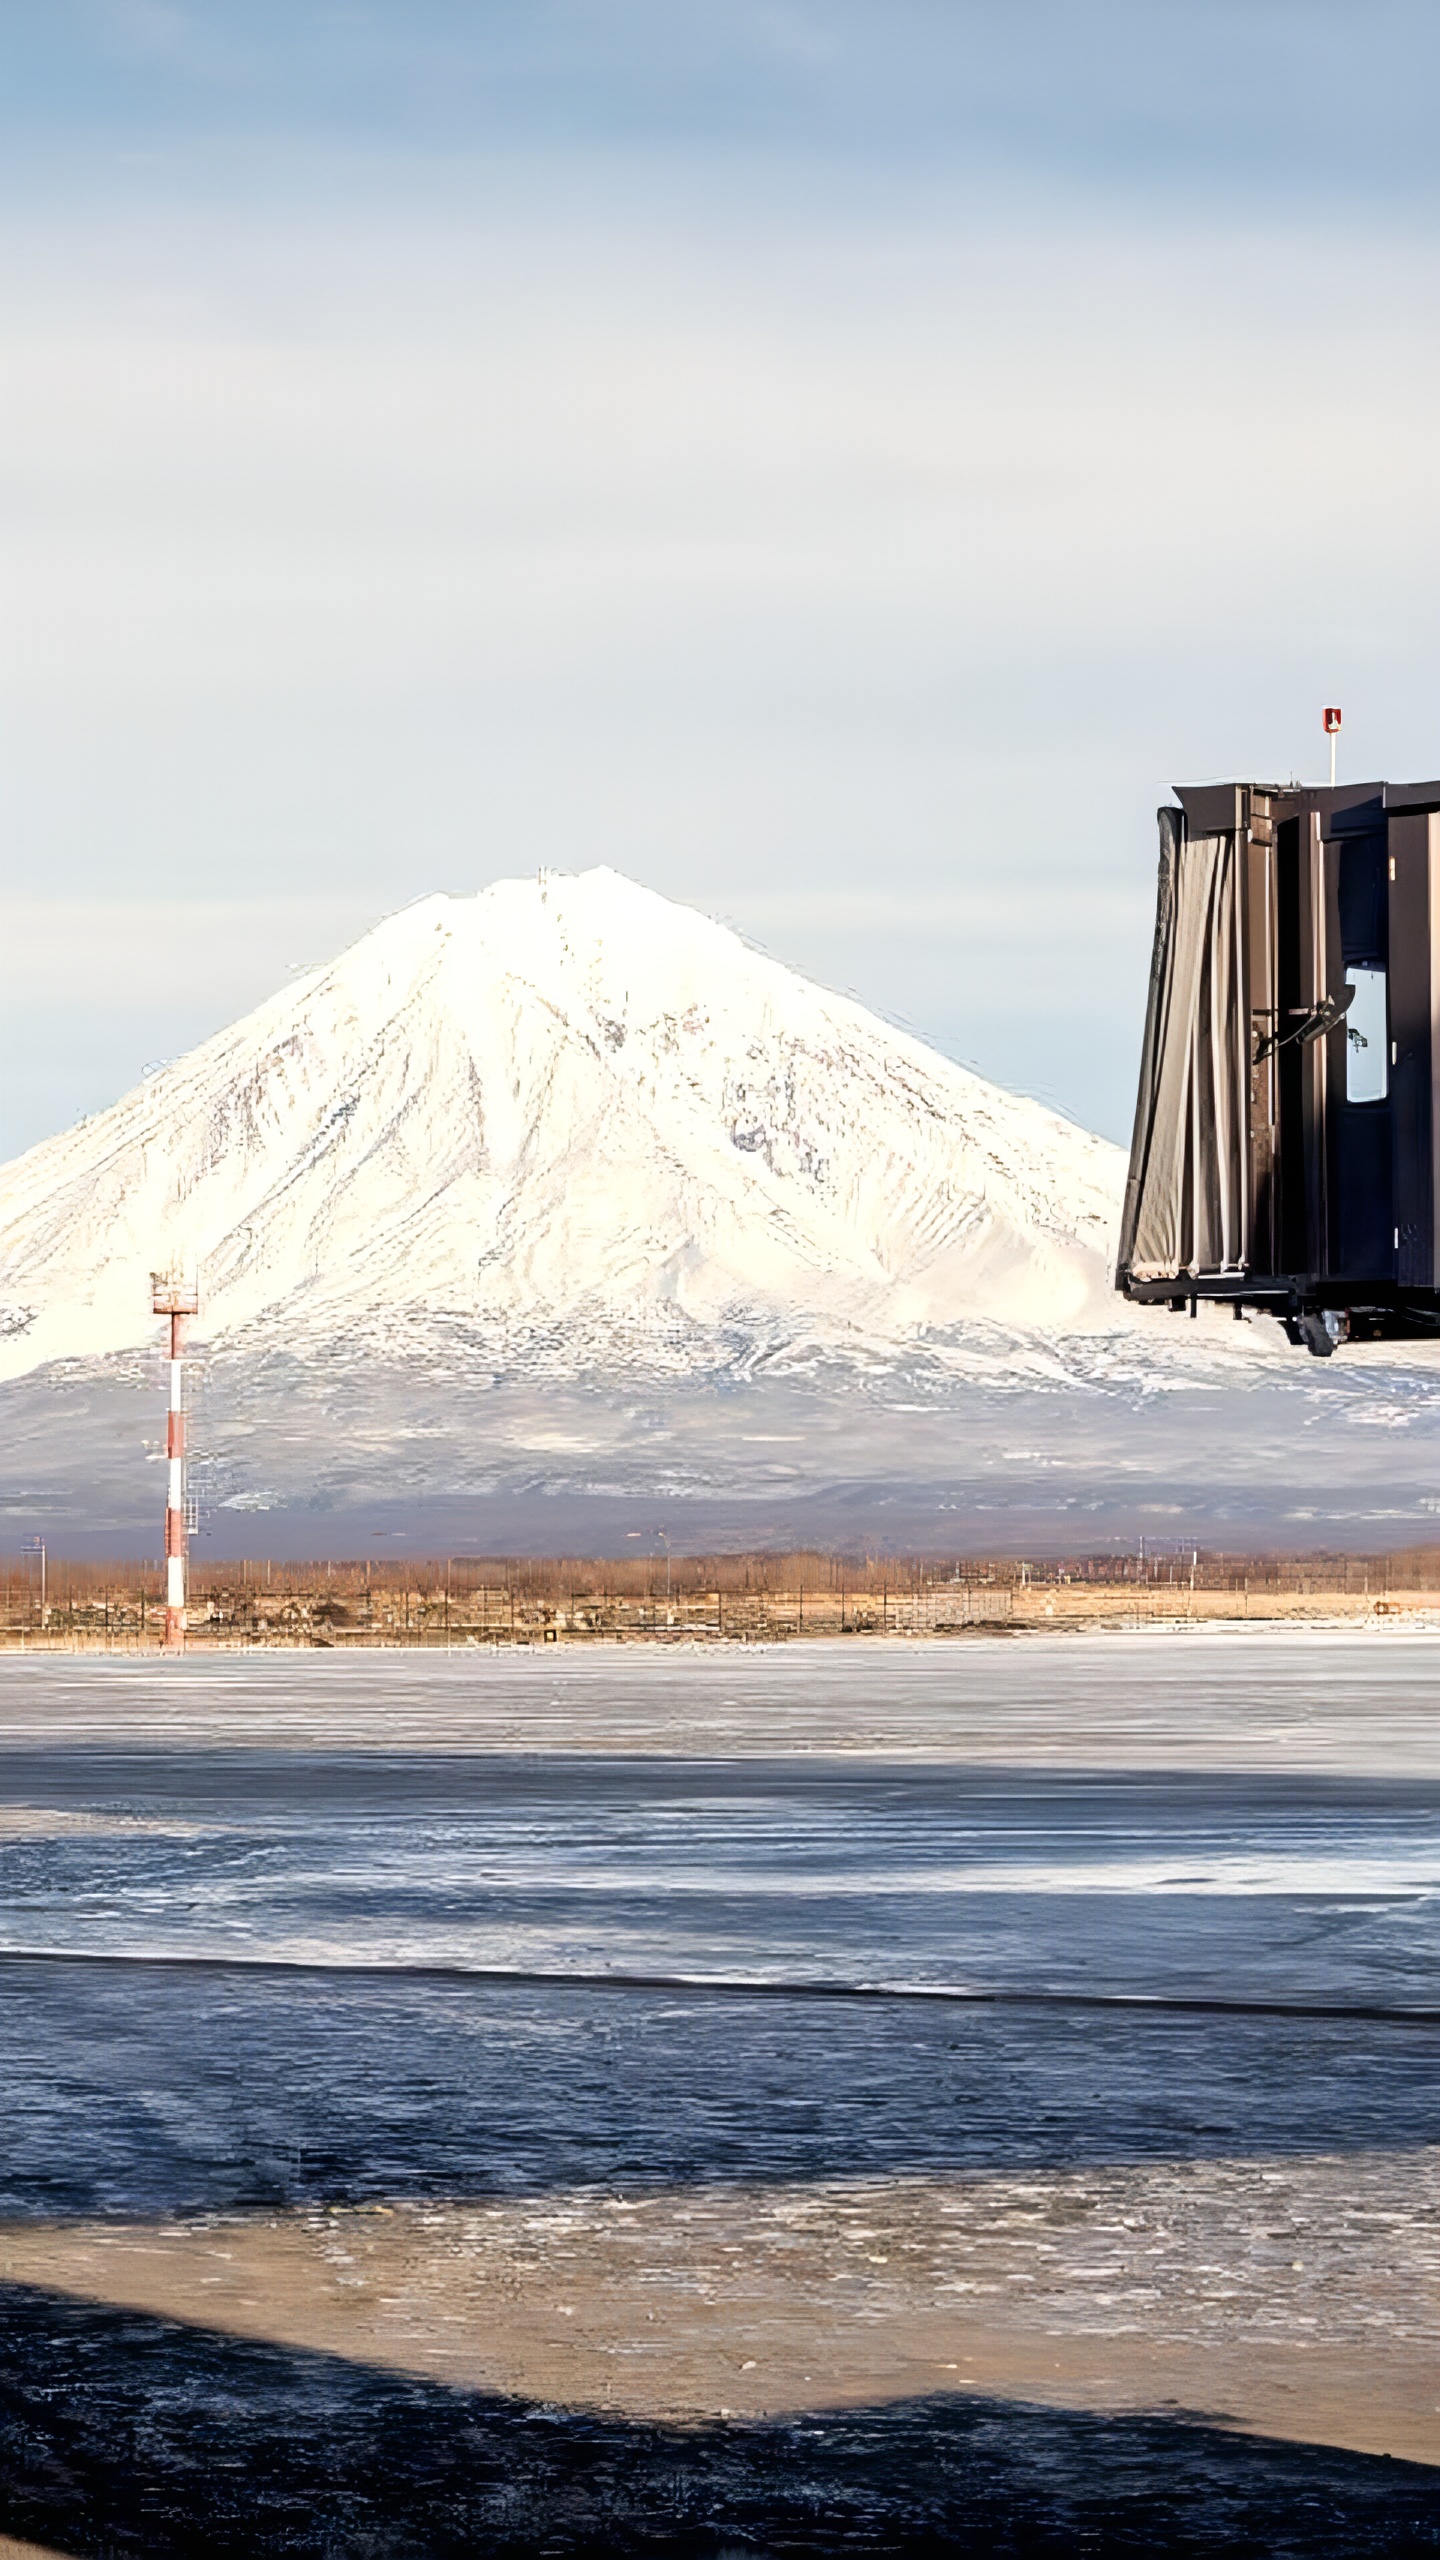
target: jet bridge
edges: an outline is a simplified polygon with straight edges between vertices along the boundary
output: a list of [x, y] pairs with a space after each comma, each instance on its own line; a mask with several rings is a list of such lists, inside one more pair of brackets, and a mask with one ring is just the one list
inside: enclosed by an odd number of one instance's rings
[[1129, 1299], [1193, 1313], [1202, 1299], [1275, 1314], [1293, 1342], [1323, 1356], [1345, 1341], [1440, 1336], [1440, 782], [1319, 789], [1246, 782], [1181, 788], [1161, 811], [1157, 915], [1137, 1106], [1119, 1249], [1117, 1286]]

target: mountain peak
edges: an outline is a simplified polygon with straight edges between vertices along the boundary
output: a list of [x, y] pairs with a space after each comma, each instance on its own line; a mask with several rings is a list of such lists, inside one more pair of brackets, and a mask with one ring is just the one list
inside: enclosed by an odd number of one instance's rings
[[150, 1339], [147, 1273], [162, 1260], [198, 1263], [211, 1339], [266, 1331], [293, 1347], [455, 1324], [501, 1365], [526, 1362], [541, 1341], [578, 1375], [603, 1369], [615, 1343], [650, 1345], [662, 1363], [714, 1367], [783, 1340], [906, 1342], [971, 1322], [1060, 1333], [1120, 1326], [1105, 1267], [1123, 1167], [1119, 1151], [1031, 1102], [1011, 1096], [749, 947], [727, 928], [604, 867], [498, 882], [470, 897], [425, 896], [80, 1127], [35, 1148], [0, 1174], [0, 1308], [6, 1309], [3, 1375], [64, 1357], [118, 1353]]

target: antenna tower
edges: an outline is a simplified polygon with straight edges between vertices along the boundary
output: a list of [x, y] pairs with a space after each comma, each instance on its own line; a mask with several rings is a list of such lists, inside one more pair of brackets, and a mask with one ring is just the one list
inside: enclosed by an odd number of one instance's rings
[[185, 1650], [187, 1525], [185, 1494], [185, 1419], [183, 1399], [184, 1322], [198, 1312], [198, 1283], [173, 1271], [151, 1274], [153, 1313], [169, 1320], [169, 1395], [167, 1441], [167, 1500], [165, 1516], [166, 1596], [164, 1651], [178, 1655]]

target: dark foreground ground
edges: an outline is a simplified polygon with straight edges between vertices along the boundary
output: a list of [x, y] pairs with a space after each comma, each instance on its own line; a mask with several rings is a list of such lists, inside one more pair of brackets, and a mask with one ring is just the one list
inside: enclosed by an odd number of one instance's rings
[[[1298, 2441], [1188, 2413], [1160, 2356], [1160, 2331], [1199, 2357], [1197, 2390], [1210, 2412], [1297, 2369], [1287, 2305], [1322, 2302], [1312, 2359], [1330, 2344], [1384, 2437], [1384, 2358], [1434, 2319], [1404, 2198], [1436, 2124], [1440, 2040], [1431, 2030], [1331, 2021], [944, 2014], [910, 2006], [558, 1994], [137, 1967], [0, 1966], [0, 2008], [10, 2072], [0, 2198], [0, 2531], [81, 2560], [127, 2555], [374, 2555], [843, 2552], [1381, 2554], [1440, 2551], [1440, 2469], [1335, 2444]], [[886, 2318], [897, 2195], [932, 2227], [948, 2193], [975, 2205], [964, 2263], [1003, 2275], [1042, 2201], [1071, 2254], [1048, 2307], [999, 2314], [1019, 2370], [1069, 2326], [1081, 2386], [1126, 2377], [1158, 2406], [1091, 2409], [980, 2386], [999, 2331], [971, 2304], [929, 2352], [960, 2361], [965, 2382], [835, 2399], [797, 2370], [849, 2346], [851, 2376], [897, 2352]], [[790, 2341], [776, 2332], [775, 2298], [691, 2281], [747, 2219], [772, 2253], [833, 2195], [857, 2200], [858, 2271], [818, 2287], [837, 2259], [837, 2215], [795, 2264]], [[587, 2408], [575, 2310], [595, 2341], [648, 2300], [676, 2323], [659, 2383], [611, 2362], [628, 2409]], [[646, 2391], [674, 2389], [684, 2341], [696, 2404], [681, 2420], [645, 2416]], [[541, 2390], [481, 2388], [414, 2367], [464, 2370], [539, 2374]], [[443, 2266], [468, 2264], [491, 2282], [446, 2317]], [[635, 2215], [628, 2273], [595, 2235], [607, 2212]], [[911, 2344], [950, 2314], [922, 2267]], [[1148, 2246], [1158, 2230], [1176, 2252], [1156, 2300]], [[1125, 2293], [1144, 2278], [1156, 2365]], [[286, 2320], [333, 2339], [338, 2352], [285, 2340]], [[1330, 2250], [1318, 2289], [1290, 2260]], [[16, 2281], [49, 2252], [64, 2282]], [[752, 2381], [781, 2396], [779, 2411], [744, 2406]], [[367, 2288], [361, 2236], [374, 2234], [381, 2277]], [[1246, 2178], [1268, 2180], [1259, 2214], [1242, 2207]], [[758, 2244], [733, 2261], [763, 2290]], [[1112, 2310], [1073, 2303], [1087, 2274]]]
[[630, 2553], [720, 2555], [852, 2552], [1406, 2554], [1440, 2549], [1440, 2498], [1430, 2469], [1233, 2436], [1176, 2415], [1101, 2419], [945, 2396], [781, 2424], [680, 2429], [622, 2424], [421, 2385], [336, 2358], [297, 2354], [9, 2286], [0, 2299], [0, 2519], [9, 2532], [85, 2560], [137, 2553], [151, 2560], [259, 2560], [259, 2555], [418, 2555]]

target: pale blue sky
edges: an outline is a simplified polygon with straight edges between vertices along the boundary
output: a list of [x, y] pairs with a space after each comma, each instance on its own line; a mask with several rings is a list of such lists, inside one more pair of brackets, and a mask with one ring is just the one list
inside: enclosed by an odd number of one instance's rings
[[5, 843], [0, 1148], [64, 1126], [419, 891], [602, 859], [730, 918], [777, 955], [852, 990], [984, 1071], [1125, 1137], [1148, 942], [1154, 806], [1172, 780], [1232, 770], [1320, 774], [1320, 705], [1343, 702], [1342, 771], [1437, 770], [1440, 12], [1422, 5], [940, 5], [934, 0], [333, 5], [51, 0], [0, 7]]

